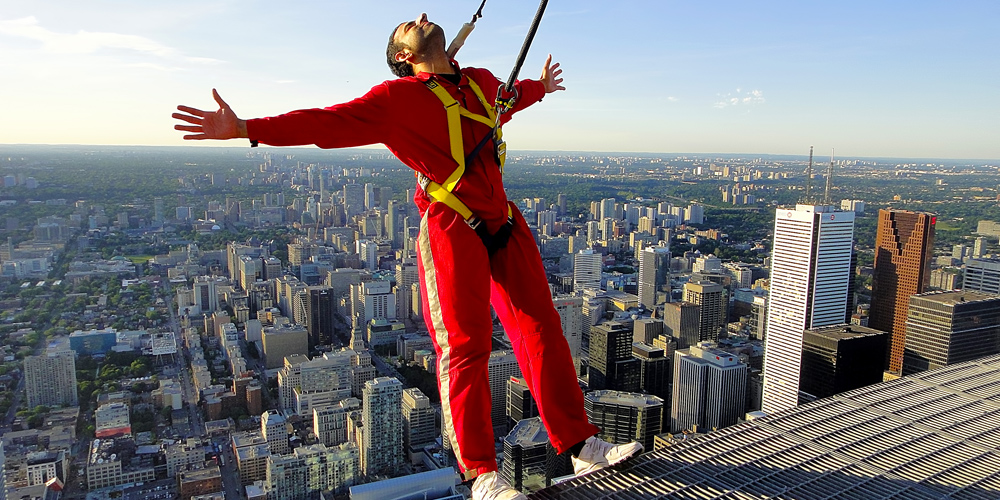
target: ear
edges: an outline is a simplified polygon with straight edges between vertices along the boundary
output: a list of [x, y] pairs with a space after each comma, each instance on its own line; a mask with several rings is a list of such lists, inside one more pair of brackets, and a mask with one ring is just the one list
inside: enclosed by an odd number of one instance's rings
[[409, 49], [403, 49], [395, 54], [394, 58], [396, 62], [404, 62], [404, 61], [408, 62], [413, 56], [412, 52], [409, 51]]

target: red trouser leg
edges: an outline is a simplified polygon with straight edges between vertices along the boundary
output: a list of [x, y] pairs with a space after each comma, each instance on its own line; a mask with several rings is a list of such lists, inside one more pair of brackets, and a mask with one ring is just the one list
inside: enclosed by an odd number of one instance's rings
[[494, 254], [490, 261], [493, 284], [491, 302], [510, 339], [523, 376], [536, 402], [551, 443], [560, 454], [574, 445], [598, 433], [600, 429], [589, 422], [585, 411], [583, 394], [579, 387], [568, 344], [562, 332], [560, 317], [555, 309], [540, 256], [533, 238], [520, 212], [514, 208], [516, 222], [508, 245]]
[[488, 363], [491, 346], [492, 323], [489, 309], [490, 293], [490, 269], [487, 251], [478, 236], [459, 215], [442, 203], [432, 203], [421, 220], [418, 242], [418, 262], [424, 318], [435, 345], [445, 438], [450, 440], [461, 471], [475, 471], [480, 474], [497, 470], [491, 416], [491, 398], [488, 375]]

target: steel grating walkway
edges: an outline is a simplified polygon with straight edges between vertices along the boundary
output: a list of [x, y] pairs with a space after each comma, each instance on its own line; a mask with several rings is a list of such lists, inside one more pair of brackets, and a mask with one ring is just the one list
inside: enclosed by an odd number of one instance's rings
[[775, 499], [816, 500], [847, 500], [1000, 499], [1000, 356], [993, 356], [858, 389], [706, 435], [640, 457], [629, 470], [607, 470], [552, 486], [532, 495], [531, 499], [643, 500], [663, 498], [749, 500]]

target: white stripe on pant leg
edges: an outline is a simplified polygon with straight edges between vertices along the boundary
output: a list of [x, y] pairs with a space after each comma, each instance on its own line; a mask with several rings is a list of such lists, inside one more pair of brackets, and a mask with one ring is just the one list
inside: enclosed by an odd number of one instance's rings
[[430, 321], [433, 326], [437, 343], [441, 351], [441, 355], [438, 360], [438, 375], [440, 379], [440, 392], [444, 424], [445, 438], [451, 441], [456, 458], [463, 471], [468, 470], [462, 455], [455, 431], [451, 408], [450, 395], [450, 352], [449, 335], [445, 327], [437, 288], [436, 271], [430, 246], [430, 240], [428, 232], [428, 210], [422, 219], [419, 231], [419, 250], [424, 269], [424, 276], [427, 299], [429, 307]]

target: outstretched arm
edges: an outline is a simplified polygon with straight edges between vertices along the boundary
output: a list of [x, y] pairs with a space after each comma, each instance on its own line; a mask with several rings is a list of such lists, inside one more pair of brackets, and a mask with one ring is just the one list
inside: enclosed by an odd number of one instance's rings
[[220, 108], [213, 112], [198, 109], [183, 105], [179, 105], [176, 109], [188, 114], [176, 113], [171, 114], [173, 118], [193, 125], [184, 125], [178, 124], [174, 126], [175, 130], [191, 132], [193, 134], [184, 135], [182, 139], [189, 140], [248, 138], [246, 121], [238, 118], [233, 110], [221, 97], [217, 91], [213, 89], [213, 96]]
[[560, 90], [566, 90], [562, 85], [563, 79], [559, 77], [563, 71], [559, 69], [560, 63], [551, 64], [552, 58], [553, 55], [549, 54], [544, 64], [541, 76], [539, 80], [543, 83], [546, 93], [551, 93]]

